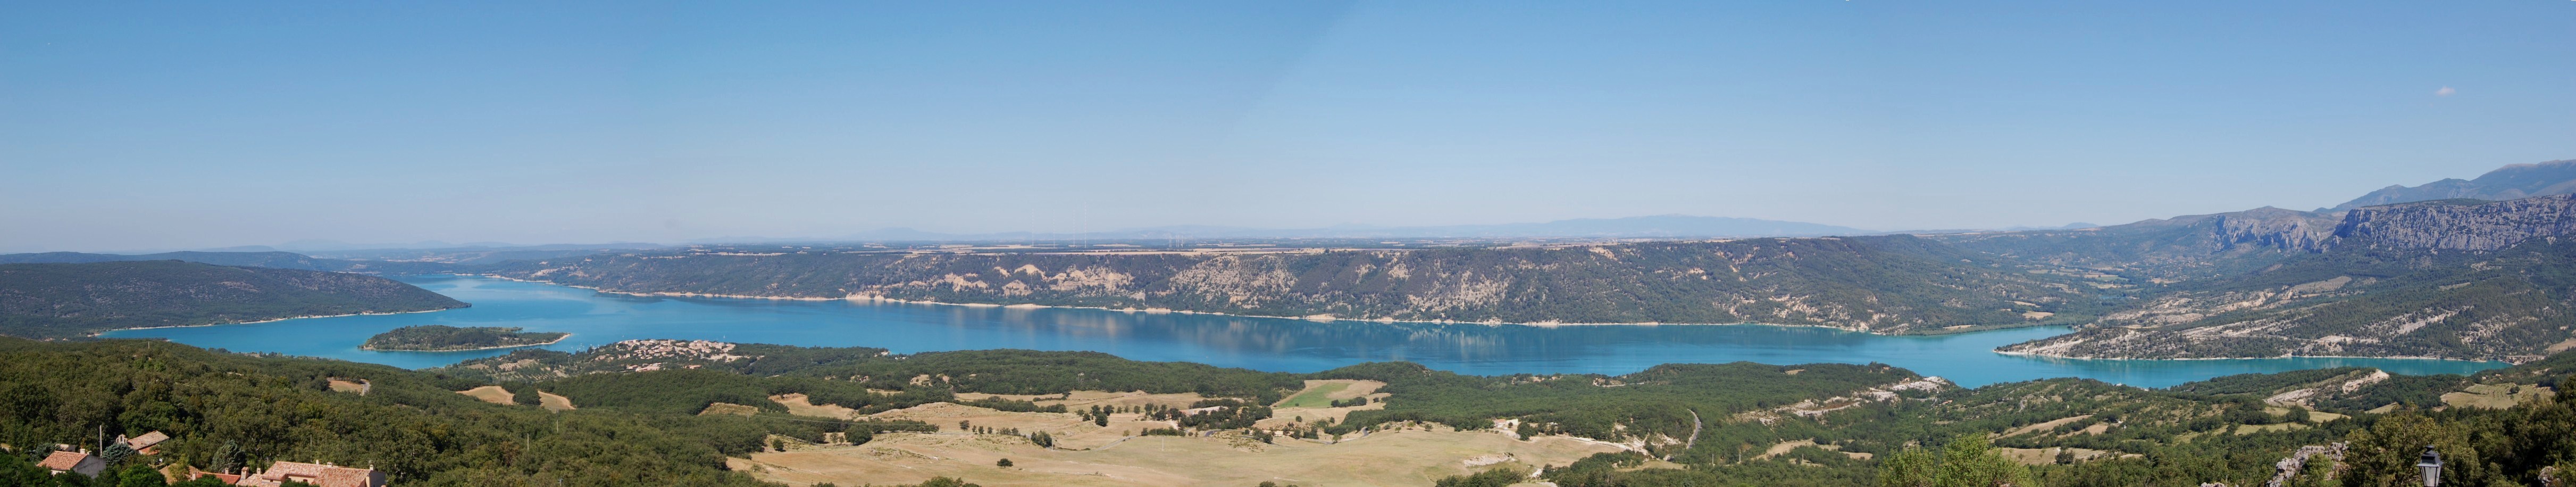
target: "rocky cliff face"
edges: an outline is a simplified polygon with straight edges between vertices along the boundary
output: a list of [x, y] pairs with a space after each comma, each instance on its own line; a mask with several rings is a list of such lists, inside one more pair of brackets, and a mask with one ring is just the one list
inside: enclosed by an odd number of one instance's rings
[[2251, 270], [2291, 255], [2317, 251], [2330, 245], [2342, 214], [2306, 212], [2266, 207], [2248, 211], [2148, 220], [2129, 224], [2084, 229], [1981, 233], [1929, 237], [1967, 249], [2035, 263], [2101, 270], [2156, 281], [2178, 281], [2232, 275]]
[[2000, 351], [2071, 357], [2139, 358], [2198, 357], [2256, 357], [2290, 355], [2418, 356], [2522, 361], [2576, 347], [2569, 330], [2576, 320], [2576, 240], [2560, 238], [2576, 231], [2576, 196], [2561, 195], [2500, 202], [2449, 200], [2351, 209], [2315, 252], [2293, 255], [2244, 273], [2165, 286], [2135, 305], [2112, 311], [2079, 333], [2004, 347]]
[[623, 292], [934, 301], [948, 303], [1063, 305], [1369, 320], [1511, 323], [1759, 323], [1813, 325], [1881, 332], [1917, 332], [1976, 327], [2027, 325], [2078, 319], [2092, 303], [2070, 279], [2033, 274], [1915, 237], [1768, 239], [1531, 248], [1308, 252], [1232, 255], [1183, 253], [1138, 255], [1058, 254], [789, 254], [756, 256], [688, 254], [609, 256], [525, 265], [500, 271], [501, 276], [587, 286]]
[[2422, 201], [2331, 212], [2306, 212], [2266, 207], [2242, 212], [2187, 216], [2090, 229], [2012, 232], [1937, 236], [1933, 238], [1978, 251], [2050, 264], [2112, 270], [2151, 279], [2176, 281], [2232, 277], [2293, 256], [2344, 247], [2432, 250], [2498, 250], [2532, 239], [2565, 236], [2576, 232], [2576, 195], [2558, 195], [2508, 201], [2452, 200]]
[[2558, 195], [2497, 202], [2449, 200], [2358, 208], [2347, 213], [2343, 221], [2333, 229], [2333, 237], [2341, 243], [2379, 248], [2463, 250], [2496, 250], [2511, 247], [2533, 239], [2565, 236], [2576, 232], [2576, 195]]

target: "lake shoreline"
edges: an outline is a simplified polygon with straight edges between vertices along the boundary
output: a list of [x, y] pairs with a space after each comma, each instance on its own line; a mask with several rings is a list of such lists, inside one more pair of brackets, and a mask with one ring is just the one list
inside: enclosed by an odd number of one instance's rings
[[205, 327], [268, 323], [299, 319], [345, 317], [352, 316], [374, 316], [425, 313], [454, 310], [470, 307], [470, 302], [468, 306], [427, 310], [391, 312], [366, 312], [331, 315], [314, 315], [286, 317], [255, 321], [201, 324], [185, 325], [174, 325], [108, 329], [89, 332], [87, 336], [91, 338], [100, 338], [106, 333], [135, 330], [144, 330]]
[[[1888, 333], [1824, 325], [1753, 323], [1673, 323], [1651, 322], [1623, 323], [1586, 323], [1412, 320], [1338, 318], [1327, 315], [1292, 316], [1255, 315], [1156, 308], [1139, 309], [1033, 304], [954, 303], [890, 298], [873, 295], [854, 295], [840, 298], [709, 294], [680, 292], [636, 292], [484, 274], [473, 274], [469, 276], [584, 289], [602, 293], [635, 296], [805, 301], [822, 302], [834, 301], [875, 302], [984, 308], [1029, 309], [1076, 309], [1149, 314], [1179, 314], [1329, 322], [1349, 322], [1395, 324], [1518, 326], [1536, 328], [1607, 326], [1753, 326], [1795, 328], [1819, 328], [1887, 337], [1934, 337], [2047, 327], [2072, 327], [2066, 324], [2035, 324], [2023, 326], [1993, 327], [1944, 332]], [[2287, 355], [2272, 357], [2119, 358], [2062, 356], [2025, 352], [2011, 352], [1995, 349], [1992, 353], [2009, 356], [2053, 359], [2107, 361], [2197, 361], [2256, 360], [2309, 358], [2332, 359], [2382, 359], [2421, 360], [2476, 363], [2512, 363], [2504, 361], [2405, 356], [2374, 357], [2366, 356], [2321, 356]]]
[[1515, 326], [1539, 328], [1606, 326], [1759, 326], [1805, 328], [1820, 328], [1890, 337], [1917, 336], [1936, 336], [2066, 325], [2040, 324], [1986, 328], [1953, 332], [1889, 333], [1827, 325], [1783, 324], [1746, 322], [1740, 323], [1588, 322], [1528, 322], [1371, 319], [1343, 318], [1327, 315], [1285, 316], [1244, 314], [1156, 308], [1113, 308], [1093, 306], [1047, 305], [1031, 303], [1009, 304], [975, 303], [958, 303], [890, 298], [874, 295], [852, 295], [840, 298], [714, 294], [683, 292], [636, 292], [486, 274], [452, 274], [457, 275], [578, 288], [602, 293], [634, 296], [804, 301], [825, 302], [832, 301], [877, 302], [982, 308], [1028, 309], [1076, 309], [1149, 314], [1179, 314], [1329, 322], [1344, 322], [1398, 324]]
[[[2160, 387], [2225, 375], [2346, 366], [2379, 367], [2396, 374], [2468, 374], [2502, 365], [2456, 361], [2268, 359], [2174, 361], [2046, 359], [1992, 353], [1994, 347], [2065, 333], [2064, 327], [2017, 328], [1940, 336], [1893, 336], [1805, 326], [1458, 326], [1446, 324], [1319, 323], [1272, 317], [1233, 317], [1199, 313], [1107, 313], [1090, 310], [1036, 311], [1034, 306], [898, 306], [862, 300], [652, 299], [543, 282], [451, 274], [428, 274], [397, 279], [476, 305], [445, 315], [354, 316], [228, 328], [188, 328], [110, 333], [121, 338], [160, 338], [196, 346], [246, 352], [318, 357], [426, 369], [526, 349], [552, 350], [633, 339], [679, 339], [821, 347], [881, 347], [904, 353], [985, 350], [1093, 351], [1138, 361], [1185, 362], [1272, 372], [1310, 373], [1363, 363], [1401, 361], [1461, 374], [1630, 374], [1662, 364], [1725, 364], [1884, 363], [1971, 385], [2076, 376], [2142, 387]], [[372, 335], [403, 326], [458, 323], [525, 328], [579, 334], [550, 346], [423, 353], [358, 349]]]
[[2287, 354], [2267, 357], [2208, 357], [2162, 358], [2090, 357], [2079, 357], [2031, 352], [2007, 351], [1998, 349], [1992, 352], [2001, 355], [2054, 359], [2100, 361], [2207, 361], [2294, 359], [2304, 358], [2328, 359], [2417, 360], [2480, 363], [2514, 363], [2509, 361], [2493, 360], [2480, 360], [2418, 356], [2356, 356]]

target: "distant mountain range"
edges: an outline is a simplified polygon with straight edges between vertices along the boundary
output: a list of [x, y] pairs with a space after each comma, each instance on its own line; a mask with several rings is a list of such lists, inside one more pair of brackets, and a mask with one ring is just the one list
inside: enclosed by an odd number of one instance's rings
[[1886, 233], [1849, 227], [1811, 223], [1744, 218], [1677, 215], [1643, 216], [1639, 217], [1570, 219], [1540, 223], [1428, 226], [1385, 226], [1351, 225], [1301, 229], [1275, 229], [1195, 225], [1165, 226], [1097, 232], [1067, 233], [1014, 232], [974, 234], [952, 234], [920, 231], [908, 228], [890, 228], [844, 236], [846, 240], [877, 241], [982, 241], [1091, 239], [1108, 240], [1292, 238], [1690, 238], [1864, 235]]
[[2338, 211], [2367, 206], [2449, 199], [2472, 199], [2496, 201], [2576, 193], [2576, 160], [2556, 160], [2532, 164], [2512, 164], [2492, 171], [2472, 180], [2446, 179], [2413, 187], [2394, 185], [2378, 190], [2337, 206], [2317, 211]]

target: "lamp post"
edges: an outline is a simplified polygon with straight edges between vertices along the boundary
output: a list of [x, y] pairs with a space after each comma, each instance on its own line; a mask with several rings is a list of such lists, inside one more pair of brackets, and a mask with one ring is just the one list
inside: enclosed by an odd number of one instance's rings
[[2443, 464], [2439, 454], [2433, 447], [2428, 445], [2416, 466], [2420, 469], [2422, 477], [2422, 486], [2427, 487], [2439, 487], [2441, 483], [2441, 471]]

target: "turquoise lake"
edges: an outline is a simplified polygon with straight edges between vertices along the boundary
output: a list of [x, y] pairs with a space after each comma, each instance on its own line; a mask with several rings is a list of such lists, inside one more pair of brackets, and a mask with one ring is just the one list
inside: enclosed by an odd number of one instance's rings
[[2020, 357], [1992, 353], [1993, 347], [2064, 333], [2064, 328], [2030, 328], [1940, 336], [1882, 336], [1819, 328], [1742, 325], [1585, 326], [1550, 327], [1342, 322], [1184, 314], [1148, 314], [1086, 309], [975, 307], [919, 304], [625, 296], [562, 286], [473, 277], [417, 276], [397, 279], [474, 304], [469, 308], [425, 313], [297, 319], [262, 323], [107, 332], [113, 338], [161, 338], [202, 347], [320, 357], [420, 368], [508, 353], [504, 350], [457, 352], [377, 352], [357, 349], [370, 335], [411, 325], [509, 326], [574, 334], [550, 349], [572, 351], [628, 339], [697, 339], [810, 346], [871, 346], [906, 352], [988, 349], [1089, 350], [1147, 361], [1185, 361], [1269, 371], [1310, 372], [1370, 361], [1412, 361], [1438, 369], [1478, 375], [1569, 373], [1625, 374], [1663, 363], [1887, 363], [1970, 386], [2053, 377], [2080, 377], [2145, 387], [2161, 387], [2223, 375], [2346, 366], [2378, 367], [2399, 374], [2462, 374], [2506, 365], [2501, 363], [2399, 359], [2303, 358], [2216, 360], [2079, 360]]

